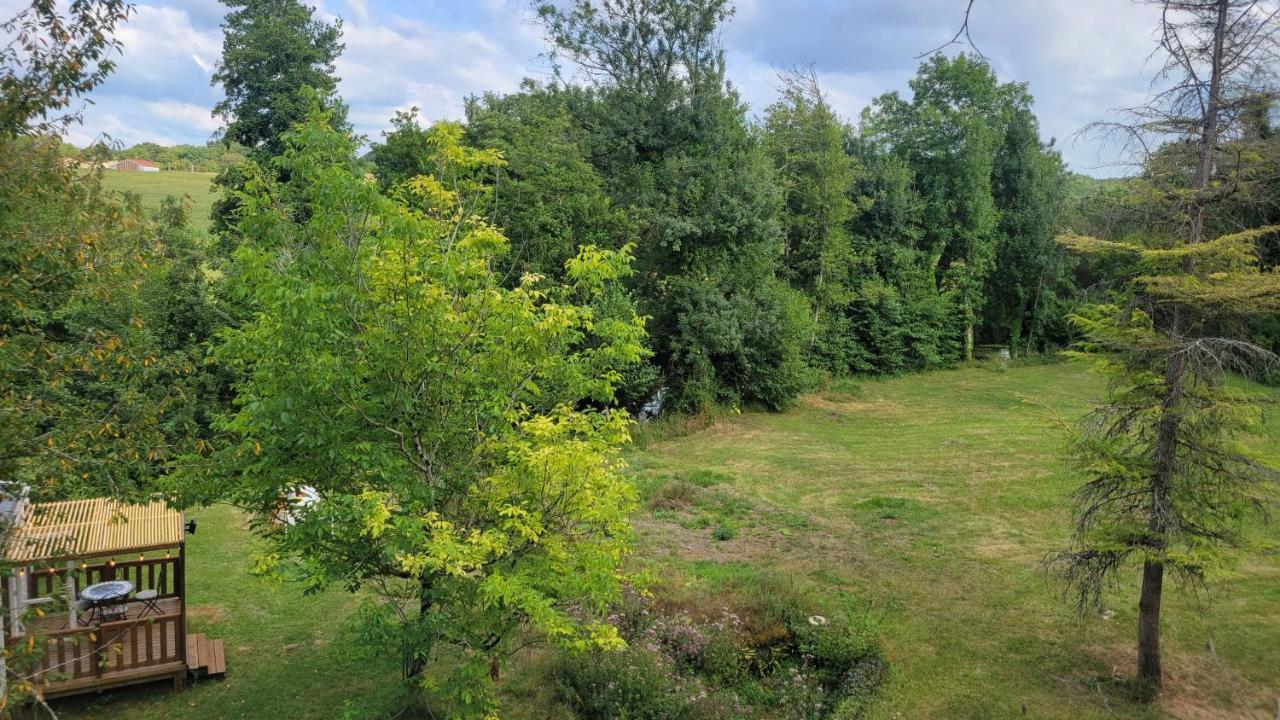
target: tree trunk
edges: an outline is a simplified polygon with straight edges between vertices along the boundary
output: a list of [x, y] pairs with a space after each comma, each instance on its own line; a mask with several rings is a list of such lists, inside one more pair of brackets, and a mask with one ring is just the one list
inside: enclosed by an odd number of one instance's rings
[[965, 316], [964, 341], [964, 352], [965, 360], [968, 364], [973, 362], [974, 342], [974, 326], [973, 311], [966, 300]]
[[1219, 135], [1219, 115], [1222, 109], [1221, 93], [1224, 58], [1224, 48], [1230, 0], [1217, 0], [1217, 14], [1214, 31], [1209, 84], [1200, 138], [1199, 160], [1194, 181], [1196, 194], [1193, 198], [1190, 213], [1189, 241], [1194, 244], [1200, 242], [1203, 238], [1206, 197], [1213, 171], [1213, 162]]
[[[425, 671], [426, 663], [426, 654], [419, 654], [420, 647], [405, 647], [403, 651], [404, 655], [402, 662], [402, 672], [406, 681], [419, 676]], [[430, 610], [432, 605], [431, 592], [431, 582], [424, 577], [420, 580], [419, 591], [419, 617], [425, 616]]]
[[[1186, 370], [1183, 354], [1176, 354], [1169, 359], [1164, 378], [1164, 395], [1156, 433], [1149, 513], [1149, 549], [1158, 553], [1165, 549], [1169, 514], [1169, 495], [1178, 471], [1177, 454]], [[1157, 690], [1162, 684], [1159, 638], [1163, 575], [1163, 562], [1148, 556], [1144, 563], [1142, 588], [1139, 607], [1138, 679], [1152, 690]], [[1177, 341], [1185, 332], [1183, 316], [1175, 310], [1170, 323], [1170, 335]]]
[[1160, 618], [1163, 582], [1163, 563], [1147, 560], [1143, 568], [1143, 579], [1139, 604], [1138, 639], [1138, 679], [1147, 689], [1156, 690], [1162, 685], [1162, 675], [1160, 645]]

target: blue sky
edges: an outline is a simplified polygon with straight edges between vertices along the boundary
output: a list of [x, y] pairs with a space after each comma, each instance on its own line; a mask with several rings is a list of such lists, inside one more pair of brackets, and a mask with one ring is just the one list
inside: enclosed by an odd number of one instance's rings
[[[338, 64], [342, 92], [357, 130], [376, 140], [394, 112], [417, 104], [428, 118], [458, 118], [468, 94], [514, 91], [523, 77], [547, 73], [542, 36], [527, 0], [423, 1], [325, 0], [316, 3], [322, 16], [343, 18], [346, 51]], [[1155, 10], [1123, 0], [977, 0], [972, 20], [973, 38], [1003, 79], [1029, 82], [1044, 135], [1056, 137], [1070, 168], [1096, 175], [1117, 174], [1115, 151], [1091, 141], [1070, 139], [1077, 130], [1115, 108], [1142, 101], [1154, 65], [1148, 58], [1154, 46]], [[723, 33], [731, 79], [756, 113], [775, 100], [777, 70], [813, 62], [834, 105], [847, 119], [854, 119], [872, 98], [888, 90], [904, 90], [919, 61], [914, 56], [949, 39], [958, 27], [967, 0], [738, 0], [735, 14]], [[82, 127], [73, 130], [70, 140], [82, 145], [104, 134], [126, 145], [142, 141], [202, 143], [219, 128], [209, 112], [221, 94], [208, 82], [220, 52], [222, 6], [215, 0], [141, 1], [120, 34], [125, 49], [116, 74], [94, 93]], [[0, 0], [7, 17], [20, 0]]]

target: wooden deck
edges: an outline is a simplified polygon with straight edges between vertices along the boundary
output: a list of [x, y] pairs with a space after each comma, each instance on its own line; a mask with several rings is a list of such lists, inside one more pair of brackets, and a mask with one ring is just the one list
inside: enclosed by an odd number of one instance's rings
[[186, 657], [187, 638], [183, 626], [180, 602], [175, 598], [164, 598], [157, 603], [159, 612], [150, 612], [144, 616], [142, 603], [128, 603], [125, 619], [101, 623], [88, 627], [68, 628], [66, 614], [49, 614], [39, 620], [33, 630], [43, 648], [43, 656], [34, 679], [40, 695], [50, 697], [171, 677], [177, 687], [183, 686], [189, 669]]

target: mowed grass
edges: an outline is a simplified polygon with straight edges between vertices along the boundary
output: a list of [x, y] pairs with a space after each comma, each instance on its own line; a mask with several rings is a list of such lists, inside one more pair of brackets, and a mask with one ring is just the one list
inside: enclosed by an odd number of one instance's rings
[[158, 209], [166, 196], [178, 197], [189, 196], [192, 202], [191, 225], [202, 233], [207, 232], [211, 210], [216, 196], [212, 183], [216, 174], [178, 171], [143, 172], [103, 170], [103, 186], [110, 191], [133, 193], [139, 195], [144, 208]]
[[[704, 574], [763, 567], [802, 575], [836, 592], [848, 592], [877, 616], [893, 668], [873, 718], [1008, 718], [1025, 716], [1039, 718], [1274, 718], [1280, 693], [1280, 555], [1260, 553], [1247, 556], [1238, 571], [1198, 598], [1180, 594], [1168, 583], [1164, 619], [1168, 692], [1156, 706], [1132, 702], [1117, 678], [1133, 674], [1138, 576], [1130, 571], [1105, 603], [1110, 616], [1076, 617], [1042, 567], [1046, 554], [1063, 547], [1069, 535], [1069, 493], [1079, 484], [1063, 461], [1065, 426], [1083, 414], [1103, 391], [1101, 380], [1078, 363], [1015, 368], [1005, 373], [973, 368], [840, 385], [809, 397], [785, 414], [747, 413], [633, 454], [633, 465], [657, 501], [642, 525], [645, 555]], [[751, 513], [720, 513], [700, 522], [697, 503], [686, 514], [670, 514], [664, 488], [708, 472], [728, 478], [714, 487], [752, 506]], [[706, 528], [726, 518], [741, 528], [736, 537], [717, 543]], [[1280, 422], [1272, 421], [1262, 444], [1273, 459], [1280, 456]]]
[[[641, 537], [636, 563], [657, 573], [710, 587], [729, 581], [748, 586], [762, 572], [790, 574], [830, 595], [848, 594], [872, 614], [893, 666], [871, 717], [886, 720], [925, 718], [1274, 718], [1280, 687], [1280, 556], [1259, 551], [1245, 557], [1237, 571], [1197, 599], [1168, 587], [1164, 618], [1168, 690], [1157, 705], [1135, 703], [1116, 679], [1133, 673], [1137, 573], [1129, 573], [1106, 604], [1113, 616], [1077, 619], [1040, 567], [1046, 553], [1062, 547], [1069, 534], [1069, 493], [1077, 484], [1063, 460], [1064, 426], [1079, 417], [1102, 392], [1102, 382], [1079, 363], [1020, 367], [1001, 373], [975, 368], [837, 384], [785, 413], [748, 412], [627, 453], [647, 503], [635, 519]], [[175, 694], [163, 683], [56, 703], [63, 718], [338, 718], [354, 702], [352, 717], [385, 717], [397, 698], [398, 664], [391, 652], [372, 658], [360, 653], [351, 620], [359, 599], [338, 590], [313, 597], [251, 575], [253, 542], [237, 512], [221, 507], [193, 513], [202, 523], [189, 545], [191, 630], [227, 639], [228, 676]], [[504, 695], [511, 704], [504, 717], [552, 720], [570, 716], [556, 700], [548, 663], [523, 658], [504, 677]], [[1280, 459], [1280, 423], [1274, 420], [1259, 443], [1273, 459]]]

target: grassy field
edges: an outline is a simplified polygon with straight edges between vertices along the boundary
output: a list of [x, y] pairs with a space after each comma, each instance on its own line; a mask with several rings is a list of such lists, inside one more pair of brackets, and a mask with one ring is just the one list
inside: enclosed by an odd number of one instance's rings
[[153, 209], [158, 208], [165, 197], [188, 195], [192, 200], [192, 226], [203, 230], [207, 227], [214, 198], [212, 183], [215, 173], [198, 173], [175, 171], [162, 171], [152, 173], [108, 170], [103, 172], [103, 185], [108, 190], [134, 193], [140, 196], [144, 207]]
[[[830, 593], [846, 593], [871, 610], [893, 666], [872, 716], [883, 720], [919, 718], [1274, 718], [1280, 691], [1280, 555], [1256, 552], [1207, 596], [1195, 598], [1168, 591], [1165, 615], [1168, 690], [1155, 706], [1131, 702], [1117, 678], [1133, 673], [1137, 575], [1122, 583], [1106, 607], [1114, 614], [1077, 619], [1061, 601], [1040, 567], [1045, 553], [1061, 547], [1068, 534], [1067, 496], [1075, 484], [1062, 461], [1062, 424], [1079, 416], [1102, 388], [1081, 364], [1016, 367], [1002, 374], [983, 367], [841, 384], [805, 398], [787, 414], [745, 413], [629, 452], [637, 481], [650, 503], [636, 518], [642, 539], [637, 561], [661, 573], [677, 570], [692, 583], [751, 577], [760, 567], [794, 575]], [[360, 702], [354, 717], [376, 717], [394, 701], [398, 671], [394, 658], [361, 657], [348, 620], [358, 600], [338, 592], [304, 599], [294, 587], [269, 584], [250, 575], [252, 544], [237, 513], [220, 507], [197, 513], [202, 526], [189, 548], [192, 628], [227, 639], [228, 677], [173, 695], [164, 684], [58, 703], [62, 718], [340, 718], [348, 698]], [[521, 698], [510, 717], [562, 718], [538, 663], [518, 666], [505, 680], [509, 697]], [[1280, 458], [1280, 422], [1273, 421], [1261, 443], [1271, 456]]]

